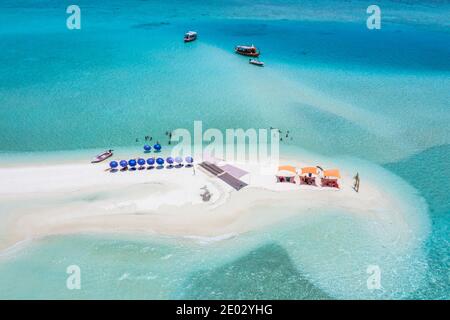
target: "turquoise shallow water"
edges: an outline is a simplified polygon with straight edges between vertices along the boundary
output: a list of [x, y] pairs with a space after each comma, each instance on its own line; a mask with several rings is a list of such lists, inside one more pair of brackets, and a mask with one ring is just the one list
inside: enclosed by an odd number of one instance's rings
[[[0, 162], [4, 164], [36, 152], [35, 162], [45, 163], [47, 151], [58, 151], [59, 157], [81, 158], [87, 151], [81, 150], [141, 146], [144, 135], [151, 135], [165, 144], [165, 131], [177, 128], [192, 128], [193, 120], [202, 120], [205, 128], [267, 128], [271, 126], [290, 129], [293, 140], [282, 145], [297, 146], [319, 154], [361, 158], [382, 165], [415, 187], [428, 204], [432, 231], [418, 254], [400, 261], [388, 256], [386, 264], [395, 275], [405, 271], [405, 279], [390, 280], [391, 287], [384, 292], [368, 296], [362, 289], [366, 275], [362, 266], [348, 276], [343, 273], [347, 265], [375, 250], [363, 229], [352, 228], [357, 222], [341, 218], [338, 212], [312, 220], [291, 221], [268, 230], [207, 246], [191, 241], [161, 238], [137, 239], [85, 235], [46, 239], [16, 253], [0, 265], [0, 298], [95, 298], [348, 298], [448, 298], [449, 242], [448, 169], [445, 163], [449, 156], [450, 38], [448, 31], [449, 2], [429, 4], [419, 1], [407, 5], [393, 1], [381, 1], [386, 19], [380, 32], [369, 32], [365, 27], [365, 0], [337, 6], [333, 1], [306, 2], [300, 8], [296, 2], [257, 1], [250, 6], [239, 1], [213, 2], [206, 6], [182, 1], [163, 4], [158, 1], [79, 1], [82, 12], [82, 31], [65, 30], [65, 4], [58, 2], [2, 1], [0, 37]], [[231, 51], [235, 44], [252, 42], [260, 47], [267, 66], [263, 69], [254, 68]], [[65, 290], [65, 266], [73, 261], [79, 263], [83, 270], [85, 290], [78, 292]], [[333, 258], [333, 252], [349, 249], [348, 258], [341, 258], [336, 273], [318, 267]], [[200, 40], [187, 46], [179, 39], [188, 28], [200, 31]], [[327, 235], [337, 244], [335, 248], [327, 240], [321, 249], [313, 248], [325, 227], [331, 230]], [[348, 292], [342, 292], [331, 286], [334, 277], [342, 277]], [[8, 207], [1, 216], [6, 219], [15, 209]], [[354, 241], [365, 243], [359, 248], [349, 246]], [[313, 252], [321, 252], [316, 261]]]
[[[412, 258], [399, 257], [395, 251], [388, 253], [370, 233], [365, 222], [350, 218], [339, 212], [317, 212], [309, 217], [295, 218], [269, 228], [221, 241], [203, 238], [149, 238], [106, 236], [101, 237], [86, 235], [48, 238], [11, 253], [0, 266], [1, 276], [1, 298], [91, 298], [124, 299], [132, 298], [189, 299], [272, 299], [383, 298], [404, 298], [423, 283], [424, 259], [421, 254], [412, 253]], [[377, 262], [383, 270], [383, 291], [371, 292], [366, 289], [366, 265]], [[82, 290], [66, 290], [66, 268], [74, 263], [81, 268]], [[273, 214], [286, 208], [275, 208]], [[21, 276], [21, 282], [10, 275]]]
[[[149, 2], [146, 10], [121, 9], [117, 17], [114, 13], [119, 10], [97, 2], [83, 11], [83, 27], [79, 32], [69, 32], [56, 20], [59, 4], [55, 8], [30, 10], [28, 21], [13, 9], [6, 10], [5, 15], [11, 19], [2, 34], [0, 92], [3, 103], [0, 109], [0, 126], [2, 130], [1, 151], [45, 151], [132, 145], [136, 138], [151, 135], [157, 139], [164, 139], [164, 131], [179, 127], [191, 128], [194, 120], [203, 120], [205, 127], [236, 128], [236, 118], [240, 119], [238, 126], [264, 128], [272, 126], [291, 129], [295, 144], [322, 153], [362, 154], [369, 159], [384, 161], [401, 158], [435, 145], [449, 143], [449, 133], [445, 129], [448, 118], [450, 54], [448, 33], [444, 29], [437, 31], [388, 23], [379, 33], [371, 33], [358, 22], [327, 22], [231, 19], [204, 16], [196, 17], [192, 20], [164, 15], [154, 16], [155, 3]], [[245, 59], [232, 53], [235, 43], [256, 42], [263, 51], [263, 58], [270, 67], [263, 70], [244, 64]], [[178, 37], [189, 27], [199, 30], [202, 40], [187, 47]], [[51, 18], [41, 28], [38, 23], [45, 17]], [[28, 25], [28, 31], [15, 31]], [[279, 50], [283, 45], [290, 49]]]
[[[431, 148], [419, 154], [415, 155], [400, 162], [387, 164], [385, 166], [398, 174], [406, 180], [417, 187], [425, 198], [429, 205], [429, 210], [432, 223], [432, 232], [427, 242], [426, 247], [428, 258], [428, 262], [431, 272], [427, 274], [427, 285], [414, 294], [414, 298], [448, 298], [449, 287], [450, 245], [449, 247], [450, 221], [450, 203], [447, 191], [449, 188], [450, 174], [450, 170], [447, 164], [447, 160], [450, 154], [450, 145], [444, 145]], [[427, 177], [423, 177], [424, 172], [428, 172]]]

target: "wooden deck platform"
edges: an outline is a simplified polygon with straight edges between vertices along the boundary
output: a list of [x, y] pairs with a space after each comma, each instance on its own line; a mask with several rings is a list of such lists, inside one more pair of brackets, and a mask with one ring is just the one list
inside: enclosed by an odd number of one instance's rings
[[236, 178], [230, 174], [226, 172], [217, 166], [217, 165], [205, 161], [201, 163], [200, 162], [199, 166], [220, 179], [238, 191], [247, 185], [246, 183]]

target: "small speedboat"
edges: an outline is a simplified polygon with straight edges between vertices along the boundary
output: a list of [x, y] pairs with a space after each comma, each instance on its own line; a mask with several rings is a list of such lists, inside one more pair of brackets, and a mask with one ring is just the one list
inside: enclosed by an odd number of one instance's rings
[[254, 65], [262, 67], [264, 66], [264, 62], [262, 62], [256, 59], [249, 59], [249, 63]]
[[189, 32], [185, 33], [184, 38], [184, 42], [191, 42], [196, 40], [197, 38], [197, 32], [191, 31], [187, 31]]
[[107, 150], [109, 151], [104, 151], [104, 152], [96, 156], [91, 162], [92, 163], [98, 163], [103, 161], [111, 157], [113, 155], [112, 151], [114, 150]]
[[249, 46], [240, 45], [235, 47], [235, 52], [242, 55], [254, 57], [258, 57], [260, 54], [259, 50], [253, 45]]

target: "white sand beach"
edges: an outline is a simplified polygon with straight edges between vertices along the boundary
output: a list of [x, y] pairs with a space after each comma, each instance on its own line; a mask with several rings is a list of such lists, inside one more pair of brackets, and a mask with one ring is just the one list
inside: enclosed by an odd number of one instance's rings
[[[341, 171], [341, 189], [326, 188], [286, 183], [276, 183], [275, 175], [262, 175], [258, 167], [245, 164], [236, 164], [250, 174], [242, 178], [249, 185], [238, 192], [197, 165], [193, 168], [152, 169], [110, 173], [107, 162], [99, 164], [77, 162], [34, 166], [18, 165], [0, 169], [0, 201], [9, 214], [2, 228], [4, 236], [0, 244], [0, 250], [4, 251], [23, 241], [37, 239], [47, 236], [78, 233], [143, 233], [189, 237], [222, 237], [242, 233], [272, 224], [294, 215], [314, 214], [318, 210], [327, 209], [339, 211], [376, 221], [387, 240], [407, 244], [413, 227], [408, 216], [410, 208], [408, 203], [403, 203], [388, 186], [383, 186], [363, 179], [360, 192], [356, 193], [352, 188], [354, 172]], [[200, 195], [205, 185], [212, 194], [210, 201], [204, 203]], [[283, 158], [280, 162], [299, 167], [311, 164]], [[278, 210], [276, 214], [256, 209], [268, 207], [290, 208], [290, 210]]]

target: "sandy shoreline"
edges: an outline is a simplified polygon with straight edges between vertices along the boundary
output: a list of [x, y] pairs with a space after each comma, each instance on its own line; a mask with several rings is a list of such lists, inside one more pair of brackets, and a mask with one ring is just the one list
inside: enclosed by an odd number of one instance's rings
[[[1, 231], [0, 251], [4, 251], [22, 241], [41, 238], [46, 236], [89, 232], [96, 233], [141, 233], [193, 237], [217, 237], [242, 233], [270, 225], [294, 215], [312, 214], [320, 210], [334, 210], [379, 222], [383, 235], [388, 237], [387, 241], [402, 241], [406, 244], [411, 230], [407, 217], [407, 207], [387, 188], [365, 180], [359, 194], [352, 189], [352, 172], [342, 171], [341, 190], [290, 184], [277, 184], [273, 175], [261, 175], [257, 167], [243, 164], [237, 165], [250, 172], [247, 178], [248, 186], [240, 191], [236, 191], [217, 178], [212, 177], [197, 166], [193, 169], [185, 168], [112, 173], [105, 171], [107, 163], [94, 165], [87, 163], [75, 162], [63, 164], [43, 166], [19, 166], [0, 169], [0, 202], [12, 211]], [[213, 196], [209, 202], [202, 202], [200, 195], [202, 186], [207, 186]], [[300, 166], [307, 164], [283, 158], [282, 162]], [[269, 214], [260, 208], [275, 208]]]

